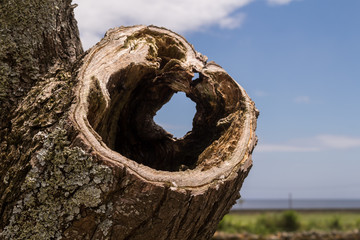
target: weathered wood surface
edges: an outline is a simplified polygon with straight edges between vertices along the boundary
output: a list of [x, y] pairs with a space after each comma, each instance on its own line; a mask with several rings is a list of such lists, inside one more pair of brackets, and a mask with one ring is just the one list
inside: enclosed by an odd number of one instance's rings
[[[239, 190], [252, 165], [251, 154], [256, 143], [255, 135], [257, 111], [253, 103], [244, 90], [223, 69], [200, 54], [182, 37], [168, 30], [152, 26], [123, 27], [111, 29], [99, 43], [81, 56], [82, 51], [70, 1], [33, 1], [16, 5], [10, 0], [1, 6], [1, 20], [0, 39], [6, 48], [2, 47], [0, 53], [1, 102], [0, 183], [0, 239], [209, 239], [213, 234], [217, 224], [239, 197]], [[153, 115], [178, 91], [185, 92], [188, 97], [196, 103], [197, 112], [193, 121], [193, 130], [178, 140], [154, 123]], [[19, 9], [26, 9], [30, 3], [32, 8], [23, 12], [24, 25], [8, 19], [17, 19]], [[27, 23], [36, 32], [44, 33], [29, 35], [21, 31]], [[199, 78], [193, 80], [194, 73], [199, 73]], [[27, 72], [36, 72], [29, 79]], [[39, 25], [32, 24], [38, 18]]]

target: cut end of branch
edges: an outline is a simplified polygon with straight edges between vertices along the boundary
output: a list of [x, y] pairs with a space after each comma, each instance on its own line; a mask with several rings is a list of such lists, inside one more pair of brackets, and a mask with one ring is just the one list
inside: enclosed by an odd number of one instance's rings
[[[237, 172], [239, 168], [247, 168], [252, 165], [250, 156], [256, 142], [255, 134], [257, 111], [254, 104], [243, 89], [219, 66], [212, 62], [207, 62], [207, 58], [194, 50], [192, 46], [182, 37], [166, 29], [150, 26], [136, 26], [111, 29], [102, 41], [88, 51], [77, 76], [81, 86], [77, 90], [78, 100], [73, 108], [73, 118], [82, 134], [83, 139], [103, 160], [116, 165], [125, 166], [146, 179], [159, 182], [172, 182], [177, 186], [190, 187], [201, 186], [212, 182], [216, 179], [226, 178]], [[155, 123], [153, 118], [158, 110], [171, 99], [172, 95], [180, 91], [196, 103], [197, 111], [193, 120], [193, 129], [182, 138], [177, 139]], [[199, 74], [198, 78], [193, 80], [195, 72]]]

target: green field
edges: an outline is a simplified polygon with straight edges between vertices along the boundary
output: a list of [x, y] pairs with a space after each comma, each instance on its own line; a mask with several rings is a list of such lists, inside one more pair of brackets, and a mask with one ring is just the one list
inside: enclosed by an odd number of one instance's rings
[[329, 211], [319, 212], [298, 212], [294, 211], [274, 212], [255, 212], [251, 213], [245, 212], [231, 213], [225, 216], [218, 226], [218, 231], [221, 231], [231, 233], [245, 233], [243, 232], [258, 234], [266, 234], [284, 231], [308, 231], [312, 230], [319, 231], [333, 231], [331, 230], [347, 231], [356, 229], [360, 229], [360, 212], [333, 212]]

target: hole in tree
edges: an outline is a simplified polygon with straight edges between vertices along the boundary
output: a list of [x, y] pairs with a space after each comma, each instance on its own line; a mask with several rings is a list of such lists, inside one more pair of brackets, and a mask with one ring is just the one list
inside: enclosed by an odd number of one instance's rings
[[194, 81], [200, 78], [200, 76], [198, 72], [194, 72], [194, 78], [193, 76], [192, 81]]
[[170, 101], [163, 106], [156, 114], [154, 121], [168, 132], [172, 134], [174, 137], [179, 138], [183, 137], [187, 132], [191, 131], [193, 118], [196, 112], [196, 104], [186, 96], [186, 94], [182, 92], [178, 92], [173, 95]]
[[[160, 64], [160, 69], [156, 69], [154, 65], [139, 63], [132, 63], [112, 73], [106, 84], [107, 96], [103, 95], [101, 82], [95, 76], [91, 77], [91, 84], [88, 97], [88, 121], [107, 147], [138, 163], [157, 170], [170, 171], [182, 171], [188, 169], [194, 169], [205, 161], [207, 166], [211, 166], [211, 161], [218, 162], [225, 158], [222, 149], [223, 144], [216, 143], [211, 148], [207, 148], [229, 128], [227, 116], [241, 109], [242, 105], [238, 106], [238, 102], [242, 99], [241, 92], [233, 81], [226, 73], [220, 72], [209, 78], [191, 68], [193, 75], [180, 63], [187, 57], [187, 47], [180, 42], [169, 36], [147, 30], [136, 34], [135, 38], [148, 40], [150, 34], [156, 42], [157, 48], [157, 58], [152, 59]], [[189, 97], [188, 99], [183, 92], [175, 94], [181, 88]], [[179, 138], [174, 140], [173, 136]], [[238, 133], [235, 128], [234, 132]]]
[[[150, 66], [130, 64], [129, 66], [112, 74], [106, 86], [111, 101], [109, 106], [106, 105], [105, 97], [100, 90], [99, 82], [94, 76], [89, 94], [88, 120], [93, 129], [100, 135], [103, 142], [111, 149], [136, 162], [150, 167], [157, 170], [170, 171], [182, 171], [188, 169], [194, 169], [205, 159], [211, 159], [214, 148], [204, 153], [205, 149], [221, 136], [228, 126], [223, 124], [218, 125], [219, 120], [227, 116], [232, 109], [225, 111], [225, 102], [221, 95], [216, 95], [217, 91], [206, 91], [213, 88], [207, 81], [195, 80], [194, 86], [190, 86], [187, 90], [188, 97], [182, 92], [177, 93], [171, 87], [173, 82], [191, 81], [191, 75], [185, 75], [189, 78], [183, 79], [183, 74], [175, 75], [171, 72], [160, 75]], [[230, 96], [239, 96], [237, 92], [230, 92]], [[170, 131], [176, 138], [170, 135]], [[185, 134], [184, 138], [178, 138]], [[199, 84], [198, 89], [195, 84]], [[228, 91], [234, 89], [230, 87]], [[204, 77], [200, 74], [200, 78]], [[186, 134], [190, 130], [192, 131]]]

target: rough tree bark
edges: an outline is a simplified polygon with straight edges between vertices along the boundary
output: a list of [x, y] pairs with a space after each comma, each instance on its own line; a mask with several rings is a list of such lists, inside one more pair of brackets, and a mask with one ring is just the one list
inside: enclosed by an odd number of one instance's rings
[[[2, 0], [0, 14], [0, 181], [0, 239], [210, 239], [218, 223], [239, 197], [239, 190], [252, 165], [251, 155], [257, 139], [255, 134], [257, 111], [253, 103], [244, 90], [219, 66], [194, 50], [184, 38], [168, 30], [152, 26], [121, 27], [109, 30], [104, 38], [87, 52], [83, 53], [70, 0]], [[153, 122], [153, 115], [178, 91], [185, 92], [188, 97], [196, 103], [197, 112], [193, 121], [193, 129], [182, 138], [177, 139]], [[199, 73], [199, 78], [193, 80], [194, 73]]]

